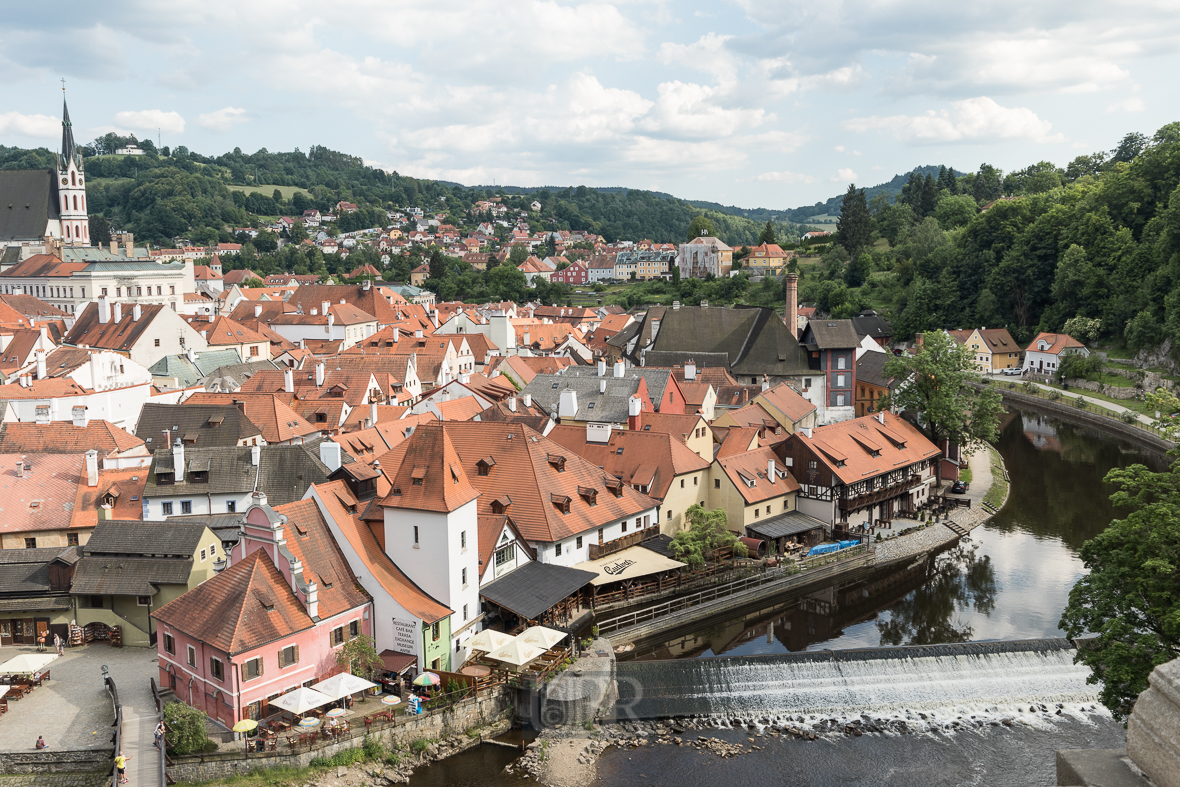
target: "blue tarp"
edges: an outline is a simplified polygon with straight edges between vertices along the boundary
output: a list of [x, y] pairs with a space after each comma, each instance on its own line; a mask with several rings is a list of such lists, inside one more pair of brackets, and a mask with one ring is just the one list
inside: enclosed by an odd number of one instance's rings
[[856, 540], [845, 540], [837, 543], [820, 545], [811, 548], [808, 553], [808, 557], [816, 555], [826, 554], [859, 545], [860, 542]]

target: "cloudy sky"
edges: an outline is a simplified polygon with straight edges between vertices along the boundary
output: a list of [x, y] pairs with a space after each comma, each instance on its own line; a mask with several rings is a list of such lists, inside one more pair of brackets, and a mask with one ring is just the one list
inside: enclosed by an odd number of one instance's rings
[[840, 193], [850, 181], [869, 186], [919, 165], [943, 163], [967, 171], [986, 161], [1007, 171], [1046, 159], [1063, 166], [1076, 155], [1113, 147], [1128, 130], [1148, 133], [1180, 117], [1175, 85], [1180, 66], [1180, 0], [995, 0], [984, 4], [934, 0], [790, 0], [554, 2], [539, 0], [341, 0], [334, 2], [295, 0], [108, 0], [57, 4], [7, 3], [0, 35], [0, 145], [55, 145], [60, 136], [61, 78], [65, 77], [77, 136], [85, 141], [113, 129], [151, 137], [207, 154], [326, 145], [404, 174], [475, 184], [633, 186], [749, 207], [792, 208]]

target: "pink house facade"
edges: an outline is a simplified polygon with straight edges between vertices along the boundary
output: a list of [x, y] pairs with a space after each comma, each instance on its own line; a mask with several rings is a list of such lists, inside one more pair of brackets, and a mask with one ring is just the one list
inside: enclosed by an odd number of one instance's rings
[[240, 538], [230, 554], [228, 566], [217, 575], [153, 613], [158, 625], [159, 682], [174, 691], [179, 699], [202, 710], [228, 728], [244, 718], [260, 719], [270, 715], [269, 702], [299, 686], [308, 686], [341, 671], [335, 656], [342, 643], [359, 635], [372, 636], [372, 602], [356, 582], [313, 501], [298, 501], [273, 509], [257, 494], [255, 505], [246, 513]]

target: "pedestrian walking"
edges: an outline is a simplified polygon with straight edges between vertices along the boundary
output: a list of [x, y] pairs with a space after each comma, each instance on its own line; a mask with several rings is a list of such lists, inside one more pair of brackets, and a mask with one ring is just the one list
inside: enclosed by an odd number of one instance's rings
[[155, 745], [158, 749], [162, 749], [164, 738], [166, 731], [166, 727], [164, 722], [160, 721], [156, 727], [154, 733]]
[[54, 636], [54, 646], [56, 651], [59, 656], [64, 655], [63, 650], [63, 645], [62, 640], [59, 634], [55, 633]]
[[127, 760], [132, 759], [134, 755], [126, 756], [120, 751], [115, 759], [115, 763], [118, 773], [120, 783], [125, 784], [130, 782], [126, 777], [126, 768]]

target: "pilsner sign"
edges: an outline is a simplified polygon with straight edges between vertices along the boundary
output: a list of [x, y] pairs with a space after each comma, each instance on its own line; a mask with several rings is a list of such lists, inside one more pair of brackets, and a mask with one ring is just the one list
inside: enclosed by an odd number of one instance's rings
[[393, 639], [394, 649], [399, 652], [417, 656], [417, 649], [415, 637], [415, 633], [417, 627], [414, 621], [405, 621], [393, 618]]

